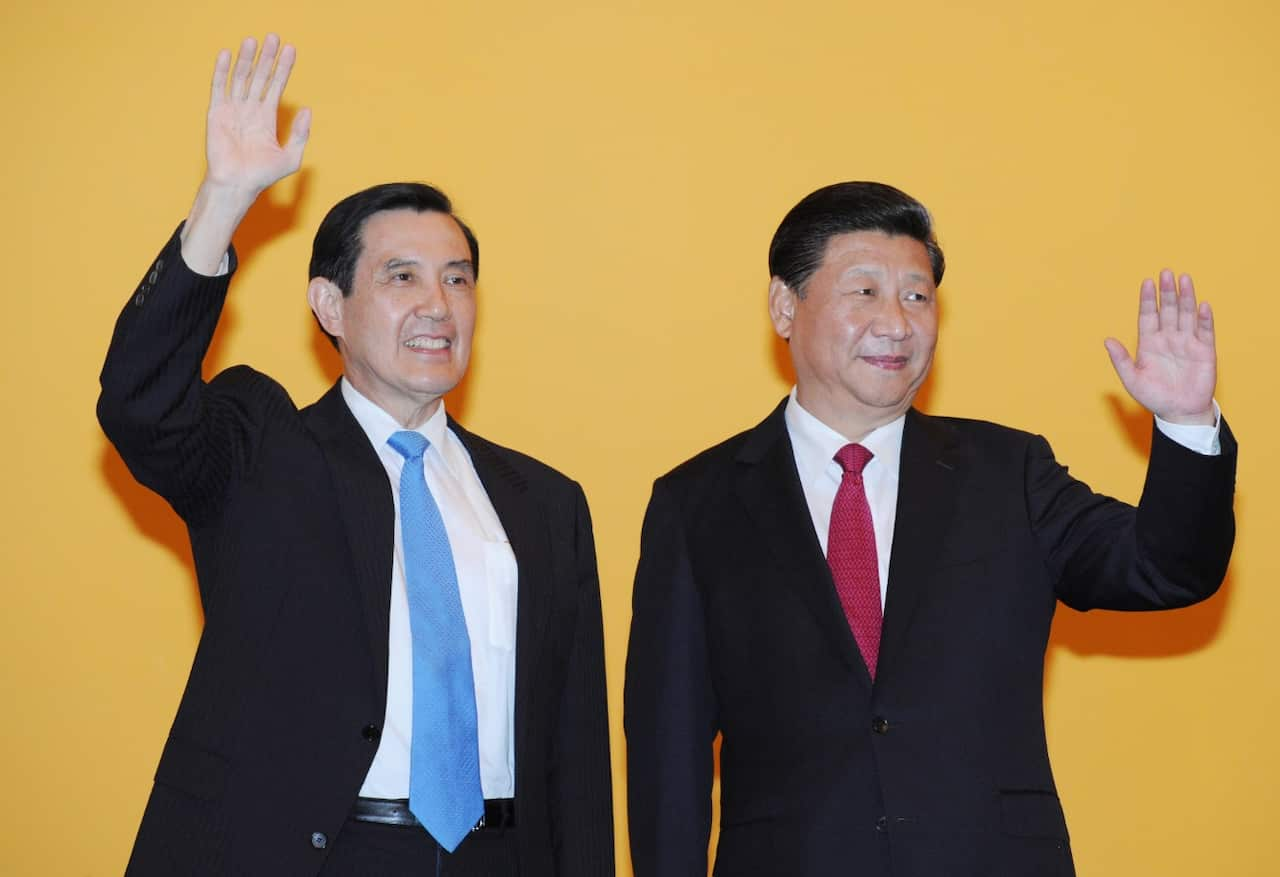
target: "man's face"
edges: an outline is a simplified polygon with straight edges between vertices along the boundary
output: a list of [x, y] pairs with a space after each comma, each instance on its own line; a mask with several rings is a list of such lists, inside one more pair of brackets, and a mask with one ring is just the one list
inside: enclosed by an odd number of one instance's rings
[[930, 260], [924, 245], [912, 238], [862, 230], [830, 238], [821, 265], [808, 280], [803, 299], [776, 277], [770, 287], [770, 309], [777, 334], [788, 340], [797, 378], [797, 398], [804, 408], [851, 440], [859, 440], [869, 431], [895, 419], [907, 410], [929, 371], [937, 339], [938, 310]]
[[380, 212], [369, 217], [363, 228], [363, 244], [349, 295], [327, 299], [337, 321], [325, 327], [338, 338], [346, 376], [356, 388], [406, 426], [417, 426], [435, 410], [437, 400], [461, 380], [468, 364], [476, 313], [474, 268], [466, 239], [457, 223], [448, 214], [405, 209]]

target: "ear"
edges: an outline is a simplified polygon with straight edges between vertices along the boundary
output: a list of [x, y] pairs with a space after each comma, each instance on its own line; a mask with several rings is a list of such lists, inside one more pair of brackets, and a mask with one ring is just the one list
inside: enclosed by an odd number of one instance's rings
[[774, 276], [770, 282], [768, 299], [770, 316], [777, 334], [785, 340], [790, 340], [794, 319], [795, 308], [799, 299], [795, 293], [781, 278]]
[[308, 302], [317, 319], [326, 332], [338, 338], [343, 337], [344, 296], [337, 286], [324, 277], [311, 278], [307, 291]]

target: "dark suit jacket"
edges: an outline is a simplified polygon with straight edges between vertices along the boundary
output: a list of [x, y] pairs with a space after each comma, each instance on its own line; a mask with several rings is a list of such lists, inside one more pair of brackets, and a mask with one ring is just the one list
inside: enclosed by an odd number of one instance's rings
[[625, 694], [631, 841], [636, 877], [705, 876], [715, 735], [721, 732], [721, 823], [716, 875], [975, 877], [1043, 877], [1073, 874], [1067, 831], [1047, 757], [1042, 708], [1043, 661], [1056, 600], [1077, 608], [1150, 609], [1187, 605], [1214, 593], [1224, 575], [1234, 533], [1232, 506], [1236, 444], [1223, 424], [1221, 457], [1199, 457], [1156, 432], [1143, 498], [1138, 508], [1095, 494], [1056, 463], [1046, 442], [1037, 436], [982, 422], [908, 414], [903, 437], [898, 505], [877, 676], [873, 686], [843, 614], [807, 511], [780, 405], [761, 425], [693, 458], [656, 482], [645, 522], [635, 592]]
[[[240, 365], [203, 384], [200, 369], [230, 278], [202, 278], [185, 268], [175, 235], [120, 316], [102, 374], [98, 418], [135, 476], [167, 499], [189, 526], [205, 624], [186, 690], [159, 765], [129, 867], [129, 874], [315, 874], [346, 817], [375, 754], [385, 710], [394, 505], [386, 472], [336, 386], [315, 404], [298, 411], [283, 388], [262, 374]], [[607, 718], [599, 587], [589, 514], [580, 486], [537, 461], [478, 437], [450, 422], [469, 453], [514, 549], [519, 568], [515, 711], [516, 810], [522, 875], [612, 875], [613, 852]]]

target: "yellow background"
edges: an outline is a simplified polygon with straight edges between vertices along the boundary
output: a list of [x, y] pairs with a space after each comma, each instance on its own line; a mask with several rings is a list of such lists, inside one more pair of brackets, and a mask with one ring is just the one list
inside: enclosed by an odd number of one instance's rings
[[122, 870], [201, 626], [184, 529], [164, 504], [133, 484], [93, 420], [98, 371], [115, 315], [192, 198], [200, 176], [206, 87], [216, 49], [273, 28], [300, 47], [288, 99], [316, 113], [304, 172], [260, 202], [237, 240], [245, 257], [208, 366], [250, 362], [310, 402], [338, 373], [304, 303], [309, 240], [324, 211], [343, 195], [379, 180], [428, 179], [449, 191], [484, 243], [478, 350], [469, 380], [448, 404], [472, 429], [538, 456], [583, 481], [596, 519], [608, 643], [620, 872], [626, 874], [621, 687], [639, 526], [652, 478], [699, 449], [758, 421], [789, 388], [784, 352], [766, 322], [766, 243], [784, 211], [816, 186], [848, 178], [889, 180], [932, 207], [948, 257], [941, 348], [924, 407], [1036, 429], [1096, 488], [1135, 500], [1141, 483], [1148, 426], [1111, 373], [1100, 339], [1113, 333], [1132, 343], [1138, 280], [1167, 264], [1193, 273], [1219, 319], [1220, 400], [1241, 442], [1238, 545], [1225, 591], [1205, 606], [1158, 616], [1059, 613], [1048, 657], [1046, 703], [1051, 748], [1081, 875], [1258, 875], [1273, 873], [1279, 770], [1276, 626], [1280, 619], [1275, 506], [1280, 476], [1266, 458], [1276, 441], [1276, 212], [1280, 205], [1277, 41], [1280, 7], [1267, 0], [1034, 3], [1001, 0], [847, 3], [651, 0], [645, 3], [388, 2], [54, 3], [40, 10], [9, 0], [0, 13], [0, 249], [4, 294], [0, 655], [0, 874], [113, 875]]

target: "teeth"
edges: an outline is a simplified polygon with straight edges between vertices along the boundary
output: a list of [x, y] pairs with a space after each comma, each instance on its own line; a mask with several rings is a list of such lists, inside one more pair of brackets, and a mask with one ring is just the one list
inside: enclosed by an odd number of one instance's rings
[[423, 349], [434, 350], [443, 349], [449, 347], [451, 342], [446, 338], [428, 338], [416, 337], [405, 342], [405, 346], [414, 349]]

